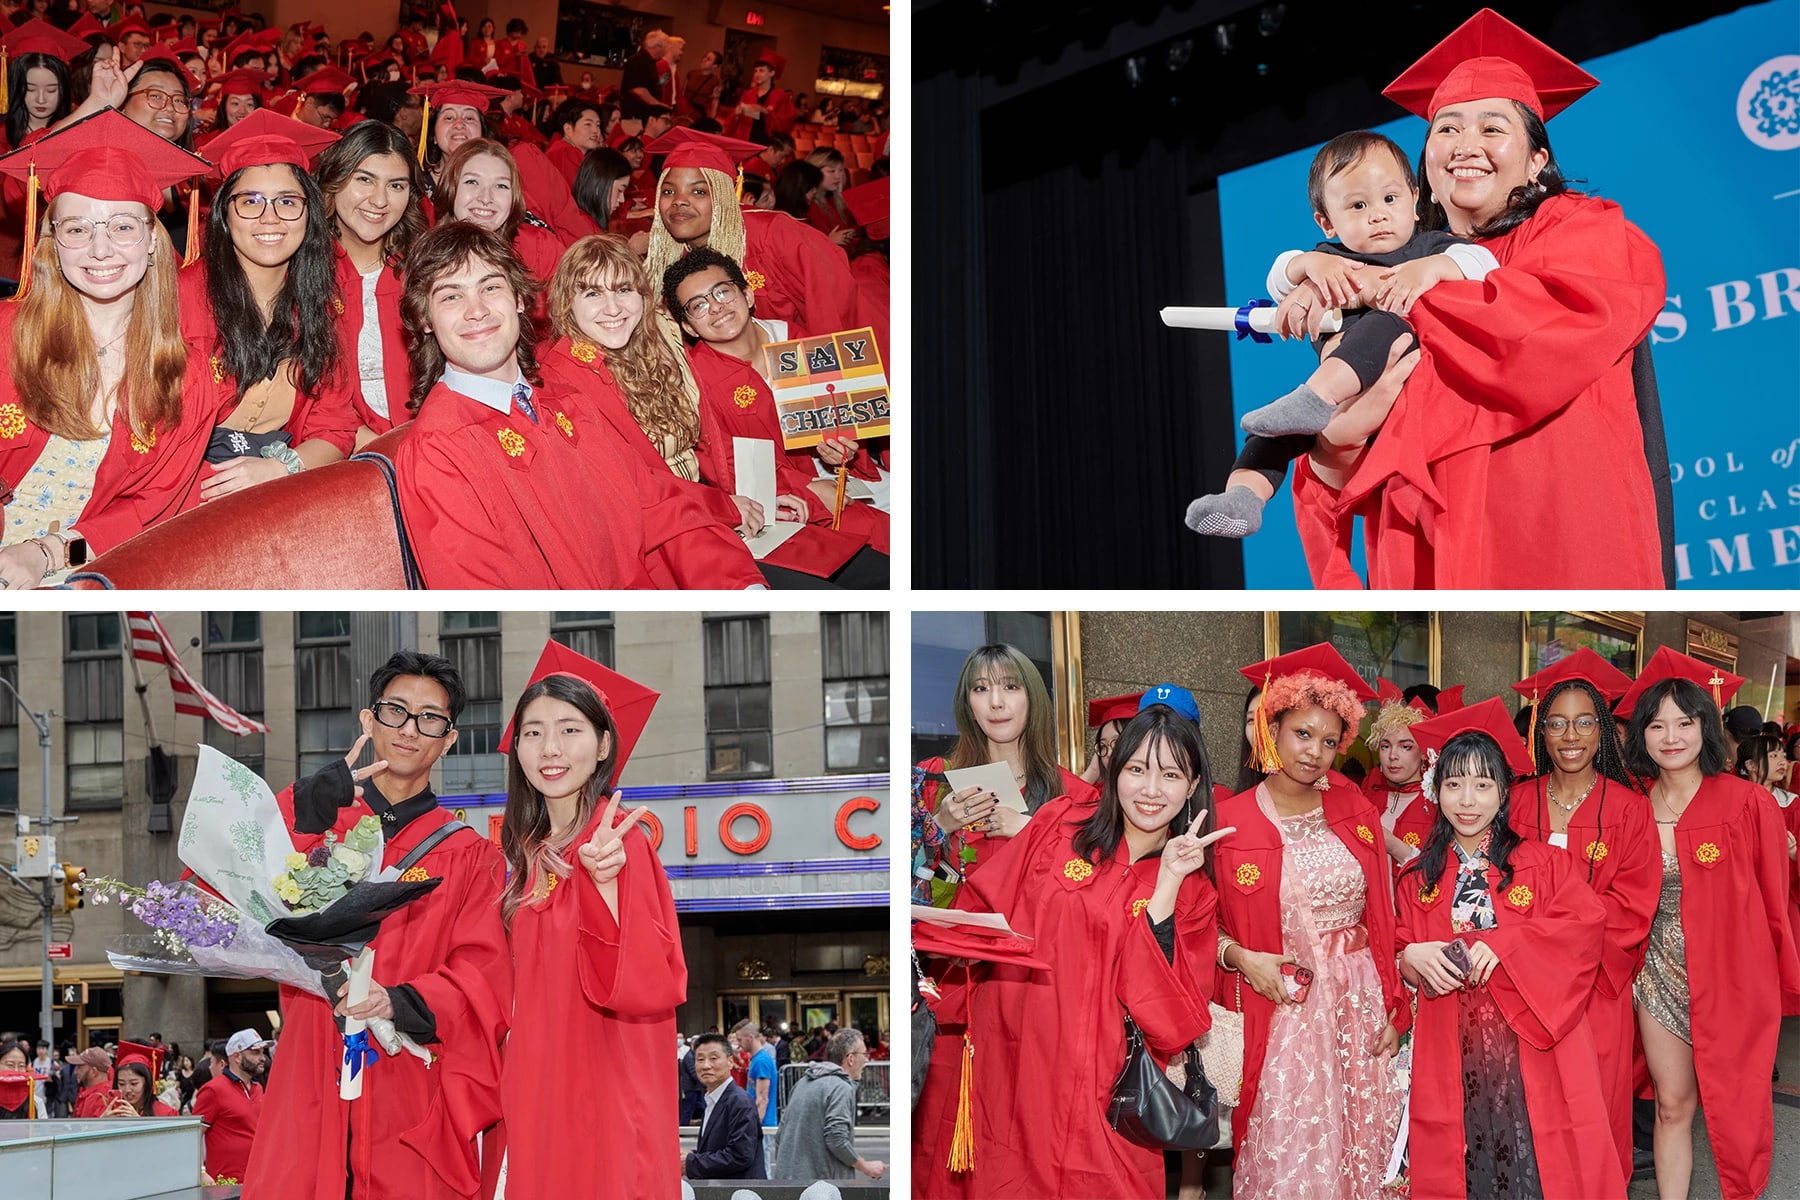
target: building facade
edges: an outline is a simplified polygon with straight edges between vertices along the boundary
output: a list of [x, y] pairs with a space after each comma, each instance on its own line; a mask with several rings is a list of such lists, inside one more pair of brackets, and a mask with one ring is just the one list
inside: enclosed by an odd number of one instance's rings
[[[175, 849], [198, 744], [209, 744], [251, 766], [277, 790], [345, 755], [357, 737], [369, 674], [396, 649], [412, 645], [456, 661], [470, 694], [457, 742], [433, 772], [440, 801], [496, 837], [506, 778], [498, 736], [547, 640], [558, 640], [661, 692], [661, 699], [619, 782], [629, 803], [646, 803], [677, 902], [690, 973], [689, 1000], [677, 1016], [688, 1033], [747, 1016], [799, 1023], [811, 1017], [887, 1026], [888, 617], [886, 613], [344, 612], [158, 612], [187, 669], [218, 697], [271, 732], [238, 737], [210, 720], [176, 713], [165, 666], [133, 662], [123, 613], [0, 613], [0, 671], [33, 711], [51, 711], [47, 772], [34, 728], [10, 706], [0, 718], [0, 814], [22, 809], [34, 832], [46, 780], [57, 824], [56, 860], [135, 883], [179, 874]], [[123, 974], [107, 963], [106, 942], [135, 924], [115, 907], [86, 907], [53, 917], [53, 941], [71, 943], [71, 958], [55, 966], [57, 1038], [79, 1043], [159, 1032], [186, 1047], [249, 1025], [269, 1029], [278, 1014], [274, 987], [257, 982]], [[37, 1030], [43, 955], [40, 909], [17, 887], [0, 887], [0, 1029]], [[174, 758], [174, 788], [165, 823], [153, 808], [153, 745]]]

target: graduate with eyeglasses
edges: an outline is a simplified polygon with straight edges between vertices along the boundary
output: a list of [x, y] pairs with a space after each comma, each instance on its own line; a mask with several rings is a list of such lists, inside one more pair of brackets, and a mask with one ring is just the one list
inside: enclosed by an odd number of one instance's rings
[[[364, 816], [381, 821], [384, 866], [393, 867], [432, 838], [438, 839], [400, 878], [439, 878], [437, 889], [384, 919], [374, 940], [373, 980], [365, 1002], [336, 1004], [285, 985], [281, 986], [282, 1036], [247, 1173], [266, 1200], [378, 1200], [393, 1196], [464, 1200], [480, 1193], [479, 1134], [499, 1121], [500, 1055], [512, 1006], [512, 968], [499, 906], [506, 873], [499, 850], [481, 833], [458, 824], [430, 789], [430, 769], [455, 743], [467, 692], [454, 665], [440, 656], [402, 649], [370, 676], [369, 705], [357, 715], [362, 733], [346, 755], [276, 796], [301, 854], [321, 844], [328, 830], [340, 838]], [[380, 1054], [362, 1070], [363, 1094], [353, 1102], [339, 1099], [338, 1076], [347, 1053], [340, 1020], [386, 1018], [433, 1056], [429, 1064], [412, 1053]], [[374, 762], [355, 766], [372, 743]]]

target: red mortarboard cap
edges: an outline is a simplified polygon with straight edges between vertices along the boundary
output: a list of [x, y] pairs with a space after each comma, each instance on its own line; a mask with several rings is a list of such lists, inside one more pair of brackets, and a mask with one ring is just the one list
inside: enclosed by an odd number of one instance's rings
[[445, 19], [453, 25], [460, 20], [453, 5], [449, 3], [444, 3], [439, 6], [438, 13]]
[[278, 27], [272, 27], [262, 30], [254, 35], [262, 46], [265, 52], [272, 51], [278, 48], [285, 35], [282, 29]]
[[1597, 85], [1599, 81], [1561, 54], [1491, 9], [1484, 8], [1443, 39], [1385, 88], [1383, 94], [1427, 121], [1446, 105], [1491, 97], [1510, 98], [1526, 105], [1542, 119], [1549, 120]]
[[1138, 713], [1142, 692], [1089, 700], [1087, 706], [1087, 724], [1089, 728], [1096, 728], [1112, 720], [1128, 721]]
[[193, 94], [200, 90], [201, 84], [185, 66], [171, 49], [162, 45], [156, 45], [149, 48], [139, 59], [139, 63], [161, 62], [180, 75], [189, 94]]
[[398, 57], [390, 50], [384, 49], [359, 60], [358, 67], [366, 76], [369, 71], [382, 68], [389, 63], [398, 63]]
[[199, 17], [196, 22], [196, 27], [201, 30], [208, 29], [216, 30], [220, 28], [222, 23], [222, 18], [218, 15]]
[[647, 154], [664, 156], [664, 170], [680, 167], [709, 168], [734, 177], [739, 163], [760, 153], [764, 147], [748, 142], [720, 135], [694, 131], [689, 127], [678, 126], [661, 135], [646, 148]]
[[756, 61], [756, 65], [767, 65], [777, 77], [785, 71], [786, 59], [771, 49], [764, 49]]
[[153, 213], [162, 206], [164, 189], [206, 172], [208, 161], [179, 148], [110, 108], [105, 109], [0, 158], [0, 172], [24, 182], [35, 168], [47, 197], [52, 198], [66, 191], [107, 201], [134, 201], [145, 204]]
[[508, 95], [507, 90], [479, 83], [455, 79], [441, 82], [420, 84], [409, 89], [410, 93], [426, 96], [435, 110], [451, 105], [469, 106], [485, 113], [492, 103]]
[[71, 23], [67, 31], [72, 36], [84, 39], [97, 35], [104, 37], [109, 36], [107, 28], [103, 25], [88, 12], [83, 12], [81, 16]]
[[[552, 674], [569, 674], [584, 680], [599, 693], [616, 726], [618, 742], [614, 779], [615, 785], [622, 776], [627, 761], [640, 738], [660, 697], [659, 693], [559, 643], [551, 641], [545, 647], [527, 682], [527, 687]], [[504, 753], [510, 750], [513, 724], [509, 720], [502, 732], [499, 748]]]
[[150, 1070], [153, 1080], [160, 1078], [165, 1050], [122, 1039], [118, 1042], [116, 1064], [120, 1065], [134, 1060], [143, 1062]]
[[340, 69], [330, 66], [325, 66], [292, 83], [293, 89], [305, 93], [341, 93], [356, 83], [355, 78]]
[[1567, 680], [1587, 680], [1609, 702], [1617, 699], [1630, 689], [1632, 682], [1630, 677], [1585, 645], [1512, 686], [1514, 691], [1527, 698], [1545, 697], [1554, 686]]
[[203, 53], [194, 38], [185, 38], [168, 42], [166, 46], [167, 51], [179, 58], [183, 56], [197, 56]]
[[852, 214], [871, 240], [885, 240], [889, 237], [890, 183], [888, 176], [845, 190], [842, 195]]
[[1465, 704], [1464, 696], [1466, 685], [1456, 685], [1452, 687], [1440, 689], [1437, 699], [1436, 708], [1437, 715], [1442, 715], [1458, 711], [1464, 708]]
[[1636, 703], [1653, 684], [1668, 678], [1686, 678], [1704, 688], [1722, 712], [1728, 703], [1745, 681], [1745, 677], [1728, 672], [1709, 663], [1663, 646], [1658, 648], [1616, 706], [1616, 715], [1621, 718], [1631, 718]]
[[279, 114], [267, 108], [259, 108], [211, 140], [206, 147], [215, 164], [214, 172], [221, 180], [246, 167], [287, 163], [302, 170], [309, 169], [313, 153], [339, 139], [339, 134]]
[[226, 47], [223, 58], [228, 67], [237, 56], [244, 53], [255, 53], [263, 56], [267, 52], [258, 33], [253, 31], [241, 34], [230, 42]]
[[1378, 676], [1376, 683], [1377, 696], [1383, 703], [1404, 701], [1404, 692], [1399, 686], [1386, 678]]
[[1242, 668], [1239, 673], [1260, 688], [1269, 680], [1293, 674], [1314, 673], [1347, 685], [1359, 701], [1367, 702], [1378, 698], [1377, 693], [1329, 643], [1320, 643]]
[[40, 19], [33, 18], [15, 27], [0, 39], [0, 43], [11, 57], [32, 53], [48, 54], [66, 63], [89, 48], [87, 43]]
[[130, 33], [139, 33], [154, 41], [154, 32], [146, 22], [135, 16], [130, 16], [108, 27], [106, 32], [117, 41]]
[[220, 74], [209, 81], [209, 86], [216, 89], [216, 96], [220, 99], [232, 95], [247, 95], [260, 96], [268, 77], [259, 71], [237, 70]]
[[1496, 697], [1411, 725], [1410, 731], [1415, 741], [1434, 761], [1451, 738], [1464, 731], [1480, 731], [1492, 737], [1501, 748], [1508, 764], [1517, 775], [1529, 775], [1535, 771], [1535, 766], [1503, 703]]
[[1050, 971], [1050, 964], [1034, 954], [1034, 940], [1013, 932], [992, 930], [970, 925], [945, 926], [914, 919], [912, 926], [913, 949], [921, 953]]

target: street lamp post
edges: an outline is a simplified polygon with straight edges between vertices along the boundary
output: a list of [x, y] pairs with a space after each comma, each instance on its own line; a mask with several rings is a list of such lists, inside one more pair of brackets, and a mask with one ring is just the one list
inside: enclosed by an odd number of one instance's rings
[[[11, 694], [19, 709], [31, 722], [38, 732], [41, 756], [41, 833], [47, 837], [53, 826], [51, 803], [51, 745], [49, 712], [39, 713], [32, 711], [9, 680], [0, 673], [0, 684]], [[43, 947], [40, 1022], [40, 1033], [45, 1045], [51, 1046], [54, 1056], [52, 966], [48, 950], [53, 939], [52, 921], [54, 884], [48, 874], [43, 880], [42, 911]]]

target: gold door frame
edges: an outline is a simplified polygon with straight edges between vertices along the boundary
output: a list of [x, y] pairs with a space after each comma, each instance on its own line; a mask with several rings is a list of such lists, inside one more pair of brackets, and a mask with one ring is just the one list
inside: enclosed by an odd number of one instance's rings
[[[1643, 612], [1558, 610], [1570, 616], [1593, 622], [1631, 636], [1635, 645], [1635, 666], [1631, 674], [1635, 677], [1642, 669], [1645, 660], [1644, 641], [1645, 616]], [[1521, 612], [1520, 637], [1520, 678], [1524, 679], [1535, 673], [1530, 663], [1532, 611]]]
[[[1427, 657], [1428, 682], [1434, 687], [1442, 686], [1442, 625], [1441, 614], [1437, 611], [1427, 611], [1428, 652]], [[1264, 611], [1263, 651], [1265, 659], [1273, 658], [1282, 653], [1280, 646], [1280, 621], [1282, 611]]]

